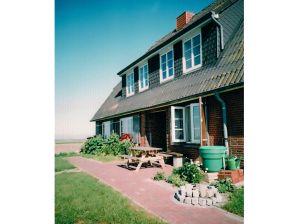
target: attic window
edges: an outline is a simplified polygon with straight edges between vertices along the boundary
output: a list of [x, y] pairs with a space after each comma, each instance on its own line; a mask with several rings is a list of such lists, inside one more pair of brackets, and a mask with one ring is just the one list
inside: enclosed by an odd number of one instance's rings
[[190, 71], [201, 66], [202, 64], [202, 55], [201, 36], [201, 32], [199, 32], [189, 38], [184, 40], [183, 45], [183, 71], [186, 72]]

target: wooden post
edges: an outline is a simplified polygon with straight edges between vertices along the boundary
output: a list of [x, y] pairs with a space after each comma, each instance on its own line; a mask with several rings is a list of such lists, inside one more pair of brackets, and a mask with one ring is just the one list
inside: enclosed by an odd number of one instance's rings
[[202, 98], [203, 97], [199, 97], [200, 113], [200, 117], [201, 121], [200, 124], [201, 136], [200, 134], [201, 140], [201, 146], [205, 146], [208, 145], [208, 140], [206, 122], [206, 117], [203, 103]]

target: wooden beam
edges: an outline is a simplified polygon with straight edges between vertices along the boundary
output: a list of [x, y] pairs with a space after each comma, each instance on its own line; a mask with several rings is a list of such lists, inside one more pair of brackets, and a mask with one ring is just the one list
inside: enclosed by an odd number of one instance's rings
[[200, 117], [201, 121], [200, 119], [200, 129], [201, 133], [200, 138], [201, 136], [200, 143], [201, 141], [201, 146], [205, 146], [208, 145], [208, 140], [206, 122], [206, 116], [204, 106], [202, 99], [202, 97], [199, 97], [200, 113], [201, 116]]

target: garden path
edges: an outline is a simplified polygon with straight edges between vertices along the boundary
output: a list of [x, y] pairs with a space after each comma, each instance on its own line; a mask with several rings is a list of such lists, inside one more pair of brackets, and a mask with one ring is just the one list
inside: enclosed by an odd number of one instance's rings
[[[161, 168], [142, 168], [138, 173], [121, 167], [120, 168], [121, 162], [102, 163], [94, 160], [80, 157], [69, 157], [68, 160], [77, 167], [88, 174], [96, 178], [120, 192], [131, 200], [136, 204], [140, 206], [149, 212], [159, 217], [168, 223], [191, 224], [199, 223], [206, 224], [234, 224], [243, 223], [243, 219], [239, 217], [216, 208], [197, 208], [180, 204], [173, 199], [175, 189], [166, 183], [153, 181], [152, 178], [157, 171], [161, 171]], [[172, 167], [166, 164], [165, 173], [168, 175], [172, 172]]]

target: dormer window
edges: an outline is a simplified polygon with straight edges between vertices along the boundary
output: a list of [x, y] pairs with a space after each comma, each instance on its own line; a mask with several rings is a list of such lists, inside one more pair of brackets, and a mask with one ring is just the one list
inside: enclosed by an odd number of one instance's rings
[[173, 51], [171, 48], [171, 50], [165, 53], [166, 54], [161, 54], [160, 61], [161, 66], [160, 71], [160, 81], [163, 82], [173, 78], [174, 76], [174, 68], [173, 55]]
[[139, 90], [140, 92], [145, 90], [149, 88], [148, 73], [148, 64], [143, 65], [145, 66], [140, 67], [139, 72]]
[[127, 77], [126, 84], [127, 82], [126, 91], [126, 95], [129, 96], [134, 95], [134, 74], [133, 72], [127, 75]]
[[201, 66], [202, 64], [202, 54], [201, 37], [201, 33], [196, 33], [196, 34], [192, 36], [192, 37], [185, 40], [184, 39], [183, 48], [183, 71], [186, 72], [190, 71]]

